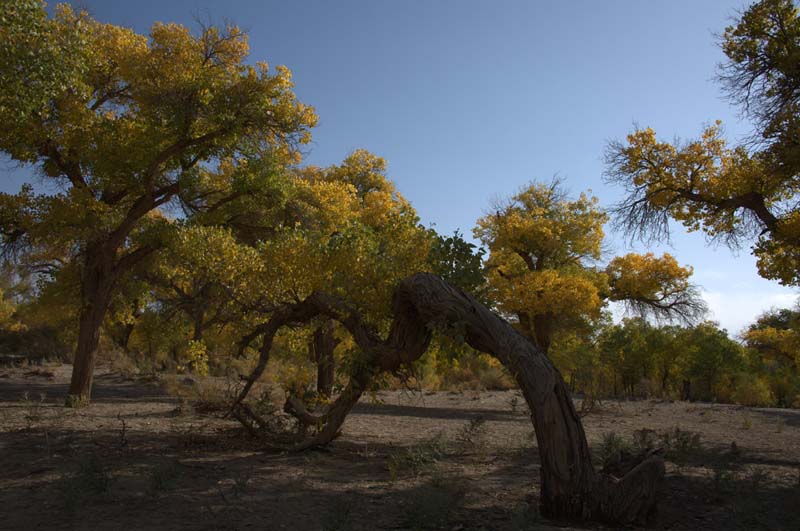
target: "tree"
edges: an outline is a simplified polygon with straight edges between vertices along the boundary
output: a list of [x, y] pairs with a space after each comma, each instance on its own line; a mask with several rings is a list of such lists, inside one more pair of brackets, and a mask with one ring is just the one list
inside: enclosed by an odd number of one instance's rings
[[765, 375], [778, 405], [785, 407], [795, 407], [800, 401], [800, 309], [783, 308], [770, 310], [759, 317], [743, 334], [743, 339], [750, 353], [753, 372]]
[[490, 295], [504, 314], [514, 316], [521, 332], [546, 354], [558, 334], [582, 330], [587, 334], [591, 332], [605, 305], [611, 300], [627, 302], [632, 310], [651, 313], [662, 318], [679, 317], [690, 321], [703, 313], [704, 307], [696, 291], [688, 281], [692, 269], [680, 267], [675, 259], [666, 253], [663, 257], [631, 254], [613, 259], [604, 270], [596, 265], [600, 259], [606, 214], [597, 207], [597, 199], [584, 194], [571, 201], [557, 180], [547, 184], [531, 184], [507, 201], [496, 206], [493, 212], [477, 221], [475, 234], [491, 252], [486, 264]]
[[[151, 286], [152, 309], [173, 324], [163, 334], [173, 335], [177, 327], [185, 338], [181, 351], [198, 353], [202, 343], [210, 348], [216, 342], [217, 350], [208, 349], [208, 363], [217, 368], [226, 368], [230, 361], [225, 354], [246, 358], [250, 346], [264, 333], [260, 329], [278, 307], [301, 299], [316, 290], [325, 290], [347, 299], [374, 322], [385, 326], [394, 285], [407, 275], [427, 269], [428, 232], [421, 227], [415, 211], [386, 177], [386, 161], [364, 150], [356, 150], [340, 164], [328, 167], [278, 168], [279, 174], [269, 173], [271, 180], [257, 179], [258, 187], [231, 199], [208, 196], [203, 201], [222, 204], [217, 208], [194, 211], [181, 223], [176, 222], [163, 246], [137, 275]], [[303, 368], [309, 359], [318, 364], [317, 387], [320, 395], [332, 395], [335, 371], [334, 352], [341, 342], [341, 332], [331, 320], [321, 319], [278, 337], [292, 366]], [[237, 174], [240, 181], [248, 182], [248, 175], [261, 176], [261, 159], [235, 165], [222, 164], [213, 172], [204, 173], [208, 180], [228, 182]], [[295, 377], [283, 387], [301, 397], [309, 395], [310, 381]], [[339, 350], [340, 358], [347, 364], [358, 355], [345, 342]], [[296, 354], [307, 345], [309, 357]], [[223, 325], [226, 337], [220, 337]]]
[[624, 320], [619, 324], [610, 326], [603, 331], [599, 340], [601, 355], [614, 373], [613, 388], [615, 396], [621, 391], [627, 396], [635, 396], [637, 391], [636, 387], [643, 381], [649, 380], [654, 371], [655, 358], [650, 348], [650, 341], [653, 327], [643, 319], [638, 318]]
[[[94, 360], [102, 323], [120, 278], [160, 247], [164, 232], [174, 228], [166, 219], [147, 219], [150, 212], [183, 203], [187, 210], [218, 207], [225, 198], [209, 205], [204, 199], [215, 194], [234, 198], [244, 193], [243, 187], [257, 188], [259, 174], [248, 174], [248, 182], [215, 179], [221, 173], [208, 170], [223, 161], [237, 165], [254, 157], [269, 158], [279, 165], [298, 161], [297, 145], [310, 141], [309, 130], [317, 121], [312, 109], [295, 100], [289, 70], [280, 66], [272, 74], [265, 63], [244, 64], [248, 49], [246, 35], [236, 27], [206, 28], [197, 37], [180, 25], [156, 23], [147, 37], [121, 27], [101, 23], [62, 5], [36, 36], [32, 63], [52, 66], [51, 51], [75, 50], [61, 67], [68, 82], [49, 88], [28, 112], [16, 113], [3, 106], [0, 148], [15, 161], [36, 166], [44, 177], [65, 190], [54, 195], [36, 194], [27, 186], [17, 195], [0, 195], [0, 220], [6, 245], [29, 250], [56, 249], [79, 274], [80, 309], [73, 375], [69, 390], [70, 402], [81, 403], [90, 398]], [[32, 37], [25, 25], [4, 26], [1, 46], [18, 58]], [[15, 66], [32, 87], [47, 77], [33, 71], [26, 60]], [[15, 86], [2, 84], [0, 101], [7, 101]], [[43, 8], [39, 5], [35, 20], [44, 21]]]
[[483, 269], [483, 257], [486, 251], [465, 240], [459, 230], [455, 230], [452, 236], [445, 237], [430, 228], [429, 233], [433, 242], [428, 257], [432, 272], [447, 282], [468, 292], [485, 303], [486, 280]]
[[757, 131], [752, 145], [728, 146], [719, 121], [705, 129], [698, 139], [683, 143], [661, 142], [651, 128], [637, 129], [627, 137], [627, 142], [610, 142], [605, 155], [607, 180], [625, 187], [627, 197], [614, 208], [616, 223], [633, 236], [647, 240], [669, 237], [669, 219], [676, 219], [691, 231], [702, 230], [711, 242], [722, 242], [736, 249], [746, 241], [754, 241], [753, 249], [761, 276], [789, 285], [800, 285], [800, 115], [800, 20], [797, 9], [791, 0], [761, 0], [743, 13], [736, 25], [726, 28], [722, 38], [722, 48], [728, 59], [721, 69], [721, 80], [731, 101], [742, 106], [744, 114], [754, 120]]
[[645, 522], [655, 510], [657, 488], [664, 474], [662, 457], [649, 452], [642, 455], [615, 477], [595, 471], [584, 432], [567, 387], [558, 371], [543, 352], [508, 323], [462, 290], [453, 287], [430, 273], [419, 273], [401, 281], [393, 297], [391, 326], [383, 337], [349, 302], [318, 291], [299, 301], [281, 306], [263, 328], [264, 340], [259, 362], [233, 407], [233, 413], [256, 434], [258, 418], [244, 401], [252, 385], [264, 370], [273, 339], [280, 329], [293, 323], [308, 322], [321, 316], [336, 320], [349, 332], [364, 354], [360, 362], [352, 367], [347, 386], [329, 406], [319, 413], [310, 413], [298, 402], [290, 400], [286, 408], [306, 425], [315, 428], [313, 435], [293, 446], [298, 449], [326, 444], [336, 437], [345, 418], [375, 377], [420, 359], [430, 345], [432, 328], [459, 330], [470, 346], [495, 357], [506, 366], [518, 383], [531, 410], [541, 461], [542, 491], [540, 501], [543, 514], [557, 518], [605, 520], [614, 523]]
[[742, 348], [740, 344], [729, 338], [725, 330], [720, 330], [714, 322], [705, 322], [682, 331], [678, 337], [678, 344], [685, 351], [683, 365], [683, 376], [685, 380], [684, 398], [694, 400], [716, 400], [723, 382], [726, 375], [733, 375], [743, 368]]
[[[277, 307], [290, 301], [300, 300], [316, 291], [324, 290], [348, 301], [373, 322], [385, 327], [390, 317], [390, 303], [396, 284], [408, 275], [428, 269], [429, 234], [421, 227], [414, 209], [387, 178], [385, 160], [364, 150], [356, 150], [340, 164], [325, 168], [307, 167], [298, 171], [282, 219], [284, 224], [258, 246], [264, 265], [263, 279], [272, 304]], [[340, 343], [334, 321], [323, 320], [315, 324], [315, 329], [308, 339], [310, 358], [318, 364], [318, 392], [330, 397], [334, 376], [334, 351]], [[265, 312], [260, 317], [263, 327], [270, 313]], [[358, 358], [360, 351], [349, 352], [350, 357]], [[254, 341], [258, 334], [247, 339]]]

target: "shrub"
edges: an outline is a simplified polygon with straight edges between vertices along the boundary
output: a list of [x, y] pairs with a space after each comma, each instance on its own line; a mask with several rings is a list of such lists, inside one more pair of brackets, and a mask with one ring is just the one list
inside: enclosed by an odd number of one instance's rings
[[685, 464], [693, 456], [697, 456], [702, 449], [700, 441], [701, 437], [699, 433], [694, 432], [687, 430], [682, 430], [677, 426], [673, 430], [664, 432], [659, 436], [667, 458], [678, 464]]
[[775, 402], [774, 397], [766, 380], [760, 377], [751, 375], [741, 375], [737, 379], [737, 383], [731, 394], [732, 402], [746, 406], [771, 406]]
[[388, 470], [393, 481], [402, 473], [410, 473], [416, 476], [432, 468], [438, 461], [442, 457], [446, 454], [447, 446], [440, 435], [432, 439], [404, 448], [398, 452], [390, 454], [388, 461]]
[[602, 465], [605, 467], [615, 459], [622, 453], [631, 451], [631, 445], [621, 436], [615, 432], [610, 432], [605, 434], [604, 434], [600, 444], [597, 449], [596, 454]]

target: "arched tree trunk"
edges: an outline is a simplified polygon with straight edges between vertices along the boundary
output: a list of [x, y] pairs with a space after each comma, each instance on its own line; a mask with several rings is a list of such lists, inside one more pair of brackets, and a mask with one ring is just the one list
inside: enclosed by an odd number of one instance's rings
[[[621, 478], [595, 472], [585, 434], [566, 385], [558, 371], [542, 352], [504, 320], [467, 294], [431, 274], [421, 273], [405, 279], [396, 289], [394, 302], [394, 320], [387, 339], [381, 339], [362, 322], [359, 314], [342, 302], [321, 293], [312, 294], [309, 298], [276, 314], [264, 327], [265, 337], [270, 341], [279, 328], [289, 323], [306, 322], [320, 314], [337, 320], [350, 332], [366, 356], [362, 363], [354, 364], [357, 368], [345, 390], [323, 414], [315, 415], [304, 410], [300, 402], [289, 398], [286, 409], [308, 424], [318, 426], [319, 430], [312, 438], [300, 444], [301, 448], [327, 443], [335, 437], [346, 416], [374, 375], [384, 371], [392, 371], [419, 358], [429, 346], [431, 325], [456, 331], [474, 348], [494, 356], [508, 368], [516, 380], [530, 408], [541, 460], [541, 511], [548, 517], [584, 520], [590, 519], [619, 523], [643, 522], [653, 514], [656, 504], [656, 489], [664, 474], [663, 459], [652, 453], [628, 467]], [[243, 400], [252, 384], [264, 370], [265, 360], [251, 376], [234, 407]]]

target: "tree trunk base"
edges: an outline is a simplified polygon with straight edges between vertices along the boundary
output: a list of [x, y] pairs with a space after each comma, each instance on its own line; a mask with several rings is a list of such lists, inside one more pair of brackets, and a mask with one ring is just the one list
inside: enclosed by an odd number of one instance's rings
[[644, 524], [652, 522], [656, 514], [657, 504], [659, 496], [658, 490], [662, 483], [665, 473], [665, 466], [663, 458], [657, 451], [646, 453], [637, 464], [621, 478], [606, 474], [601, 474], [598, 479], [595, 492], [597, 507], [592, 519], [611, 523]]

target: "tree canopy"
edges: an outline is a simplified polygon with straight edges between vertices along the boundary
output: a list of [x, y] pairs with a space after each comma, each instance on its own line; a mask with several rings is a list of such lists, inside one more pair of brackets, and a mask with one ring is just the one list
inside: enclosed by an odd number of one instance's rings
[[492, 212], [478, 221], [475, 234], [489, 250], [490, 255], [486, 262], [487, 279], [491, 295], [502, 312], [515, 318], [522, 332], [546, 352], [557, 335], [566, 332], [590, 331], [609, 300], [627, 302], [632, 310], [669, 318], [680, 317], [690, 322], [704, 313], [704, 306], [696, 290], [688, 281], [692, 269], [681, 267], [668, 253], [661, 257], [631, 254], [615, 258], [604, 269], [599, 265], [607, 215], [598, 207], [596, 198], [585, 194], [571, 200], [558, 180], [548, 184], [533, 183], [508, 200], [495, 206]]
[[627, 197], [614, 208], [617, 223], [631, 235], [648, 240], [669, 237], [669, 219], [680, 221], [689, 231], [703, 231], [710, 240], [736, 247], [752, 241], [760, 275], [787, 285], [800, 285], [800, 147], [800, 21], [797, 8], [791, 0], [762, 0], [746, 10], [735, 25], [725, 29], [721, 44], [728, 61], [720, 67], [720, 77], [727, 95], [757, 127], [750, 143], [736, 146], [727, 144], [720, 121], [705, 128], [699, 138], [686, 142], [666, 142], [658, 140], [656, 132], [650, 128], [641, 128], [628, 135], [626, 142], [610, 142], [606, 152], [606, 175], [609, 181], [624, 186]]

